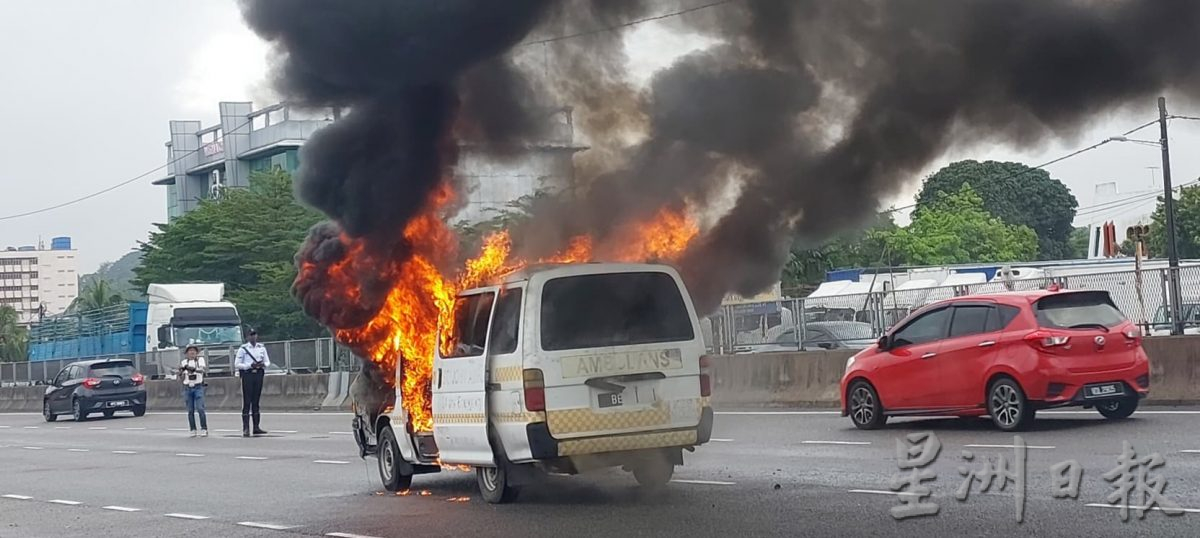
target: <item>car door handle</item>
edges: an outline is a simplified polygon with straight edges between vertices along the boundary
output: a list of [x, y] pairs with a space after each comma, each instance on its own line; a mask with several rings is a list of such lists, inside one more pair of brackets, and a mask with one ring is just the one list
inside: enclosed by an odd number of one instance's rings
[[978, 347], [990, 347], [995, 345], [997, 343], [994, 341], [985, 341], [978, 344]]
[[933, 357], [937, 355], [937, 353], [933, 352], [929, 352], [924, 354], [921, 358], [924, 359], [928, 359]]

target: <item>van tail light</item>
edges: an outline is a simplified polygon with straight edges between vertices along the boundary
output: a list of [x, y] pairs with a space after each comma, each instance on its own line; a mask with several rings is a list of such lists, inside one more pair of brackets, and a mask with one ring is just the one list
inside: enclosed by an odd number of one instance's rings
[[711, 379], [709, 371], [712, 361], [711, 357], [706, 355], [700, 357], [699, 361], [700, 373], [699, 378], [701, 397], [707, 397], [711, 395]]
[[145, 379], [143, 375], [139, 373], [135, 373], [131, 378], [132, 382], [136, 385], [141, 385], [144, 383]]
[[1030, 345], [1044, 350], [1048, 350], [1057, 347], [1066, 345], [1071, 340], [1069, 336], [1057, 334], [1043, 330], [1038, 330], [1032, 332], [1025, 336], [1024, 340]]
[[525, 369], [523, 372], [523, 381], [525, 406], [528, 411], [545, 411], [545, 402], [544, 381], [543, 372], [539, 369]]
[[82, 384], [88, 388], [96, 388], [101, 384], [101, 380], [97, 378], [93, 378], [89, 377], [84, 380]]

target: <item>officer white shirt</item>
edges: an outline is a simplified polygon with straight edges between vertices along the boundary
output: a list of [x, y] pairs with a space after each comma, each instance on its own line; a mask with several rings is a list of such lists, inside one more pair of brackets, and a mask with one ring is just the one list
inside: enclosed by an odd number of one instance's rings
[[264, 370], [270, 366], [270, 362], [267, 350], [262, 343], [252, 344], [248, 342], [240, 347], [236, 355], [235, 364], [236, 369], [240, 371], [247, 371], [251, 369], [256, 361], [262, 362]]

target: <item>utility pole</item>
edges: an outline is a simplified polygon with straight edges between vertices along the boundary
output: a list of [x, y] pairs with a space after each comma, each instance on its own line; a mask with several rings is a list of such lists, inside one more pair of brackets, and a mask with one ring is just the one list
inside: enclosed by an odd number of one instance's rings
[[1160, 142], [1162, 154], [1162, 167], [1164, 186], [1164, 205], [1166, 232], [1166, 247], [1168, 258], [1168, 284], [1169, 290], [1171, 330], [1172, 335], [1183, 335], [1182, 319], [1180, 310], [1182, 303], [1180, 292], [1179, 273], [1179, 259], [1177, 251], [1173, 190], [1169, 157], [1167, 115], [1165, 97], [1160, 96], [1158, 100], [1160, 131]]

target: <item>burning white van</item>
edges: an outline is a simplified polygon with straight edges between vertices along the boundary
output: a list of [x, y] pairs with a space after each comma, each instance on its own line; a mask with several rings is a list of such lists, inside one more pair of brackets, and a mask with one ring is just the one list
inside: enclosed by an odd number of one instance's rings
[[467, 465], [475, 468], [480, 492], [489, 503], [514, 500], [519, 488], [546, 472], [573, 474], [596, 468], [618, 466], [630, 471], [642, 487], [661, 488], [670, 480], [675, 466], [683, 463], [682, 452], [709, 441], [713, 419], [704, 345], [696, 311], [677, 271], [662, 265], [593, 263], [531, 266], [504, 277], [497, 285], [463, 291], [457, 296], [447, 334], [440, 334], [432, 379], [432, 432], [413, 431], [404, 406], [396, 405], [376, 414], [356, 410], [355, 431], [363, 454], [376, 454], [383, 484], [391, 492], [409, 488], [413, 475], [440, 471], [443, 465]]

